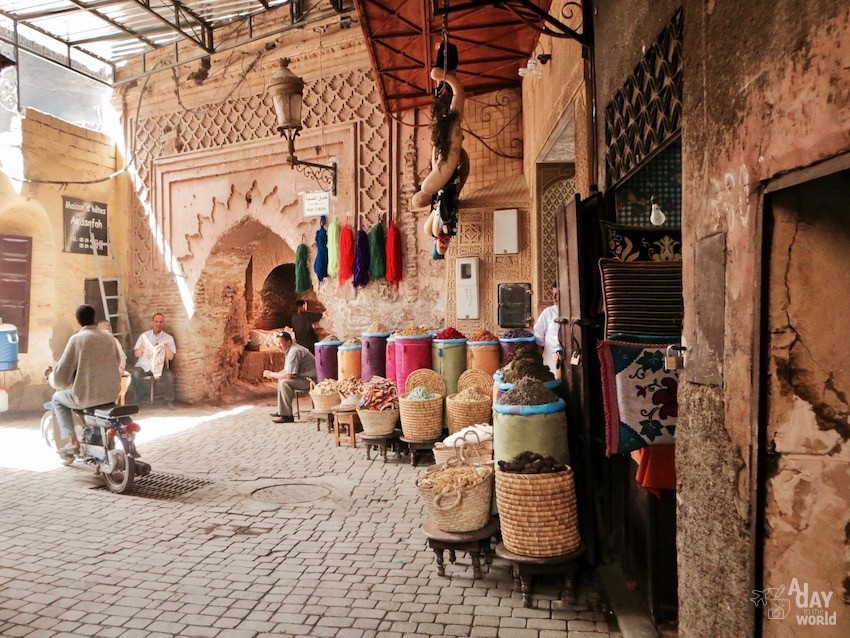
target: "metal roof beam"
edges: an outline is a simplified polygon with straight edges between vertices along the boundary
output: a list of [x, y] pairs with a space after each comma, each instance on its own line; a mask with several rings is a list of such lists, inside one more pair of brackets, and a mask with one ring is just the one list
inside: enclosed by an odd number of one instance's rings
[[158, 48], [156, 44], [138, 33], [102, 13], [83, 4], [78, 0], [67, 0], [80, 9], [85, 11], [130, 36], [135, 38], [144, 43], [152, 48]]
[[[212, 29], [207, 23], [193, 15], [193, 13], [186, 11], [184, 6], [176, 0], [172, 0], [172, 4], [175, 10], [175, 17], [177, 21], [173, 22], [153, 9], [151, 5], [151, 0], [129, 0], [142, 8], [148, 13], [187, 39], [193, 42], [208, 53], [214, 53]], [[193, 33], [185, 31], [180, 24], [180, 12], [182, 10], [198, 22], [198, 26], [201, 30], [201, 36], [199, 37]]]
[[[74, 13], [83, 10], [77, 6], [65, 7], [25, 13], [19, 13], [15, 14], [19, 20], [24, 21], [55, 17], [69, 13]], [[127, 0], [102, 0], [98, 2], [92, 2], [86, 6], [86, 9], [98, 9], [118, 4], [123, 4]]]

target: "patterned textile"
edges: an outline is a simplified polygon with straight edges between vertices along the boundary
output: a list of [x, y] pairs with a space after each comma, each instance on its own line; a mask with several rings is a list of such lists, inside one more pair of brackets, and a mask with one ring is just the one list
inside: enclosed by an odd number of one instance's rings
[[621, 224], [654, 228], [649, 220], [651, 212], [651, 198], [653, 194], [666, 217], [665, 223], [661, 228], [674, 228], [681, 225], [682, 195], [682, 153], [681, 142], [675, 142], [662, 151], [622, 185], [615, 190], [616, 221]]
[[603, 403], [606, 420], [607, 455], [627, 453], [647, 446], [674, 443], [674, 435], [678, 417], [678, 407], [677, 396], [678, 382], [676, 374], [664, 372], [663, 366], [666, 347], [607, 340], [600, 342], [597, 347], [602, 373]]
[[681, 262], [627, 262], [611, 259], [600, 259], [599, 264], [601, 273], [605, 318], [605, 338], [615, 333], [625, 333], [651, 336], [681, 334], [683, 311]]
[[665, 228], [630, 226], [619, 225], [601, 221], [605, 257], [625, 261], [681, 261], [682, 255], [681, 228]]

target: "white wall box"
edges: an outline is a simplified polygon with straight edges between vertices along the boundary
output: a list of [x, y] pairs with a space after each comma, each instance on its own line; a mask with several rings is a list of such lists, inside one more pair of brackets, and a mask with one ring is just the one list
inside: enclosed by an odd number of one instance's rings
[[456, 314], [458, 319], [479, 319], [479, 257], [461, 257], [456, 260]]
[[503, 254], [511, 254], [519, 252], [518, 220], [518, 209], [500, 209], [494, 211], [494, 254], [498, 255]]

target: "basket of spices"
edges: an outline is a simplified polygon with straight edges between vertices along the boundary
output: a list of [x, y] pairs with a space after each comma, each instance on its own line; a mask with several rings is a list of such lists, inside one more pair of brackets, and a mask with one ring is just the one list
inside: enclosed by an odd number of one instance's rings
[[359, 402], [362, 391], [363, 382], [359, 377], [350, 377], [338, 381], [337, 385], [338, 391], [342, 399], [345, 400], [353, 398], [357, 398], [355, 402]]
[[527, 330], [523, 329], [513, 329], [505, 332], [499, 337], [500, 346], [502, 351], [502, 362], [506, 364], [510, 362], [514, 355], [515, 350], [520, 346], [535, 346], [535, 338], [533, 334]]
[[447, 395], [446, 400], [446, 411], [449, 433], [453, 434], [468, 426], [483, 423], [490, 423], [492, 416], [492, 407], [491, 396], [486, 393], [482, 393], [479, 388], [473, 386], [465, 389], [458, 393]]
[[467, 356], [467, 369], [476, 369], [481, 370], [491, 376], [500, 368], [502, 354], [500, 344], [498, 337], [486, 330], [481, 330], [468, 339], [466, 352]]
[[489, 522], [493, 485], [493, 468], [485, 465], [455, 465], [449, 464], [433, 466], [417, 479], [416, 486], [436, 526], [441, 530], [448, 532], [467, 532], [481, 529]]
[[312, 387], [309, 393], [314, 405], [314, 409], [319, 412], [329, 412], [332, 408], [340, 403], [341, 399], [338, 389], [338, 382], [334, 379], [326, 379]]
[[574, 478], [572, 469], [553, 457], [525, 451], [508, 461], [500, 461], [495, 473], [496, 499], [499, 512], [503, 542], [508, 550], [519, 555], [533, 557], [553, 557], [574, 552], [581, 544], [578, 522]]
[[421, 386], [417, 386], [399, 398], [400, 413], [402, 430], [405, 438], [412, 441], [429, 441], [438, 438], [442, 432], [443, 420], [443, 399], [442, 395], [434, 393]]
[[375, 375], [370, 382], [364, 385], [362, 395], [357, 411], [365, 434], [376, 436], [387, 435], [392, 433], [399, 419], [399, 403], [395, 384], [387, 379]]

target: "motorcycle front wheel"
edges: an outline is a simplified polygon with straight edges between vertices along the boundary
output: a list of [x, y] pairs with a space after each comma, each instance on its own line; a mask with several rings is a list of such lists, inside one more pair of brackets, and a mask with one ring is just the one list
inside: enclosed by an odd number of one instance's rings
[[[49, 411], [42, 416], [41, 423], [41, 433], [45, 443], [54, 451], [58, 450], [55, 439], [53, 414]], [[63, 465], [69, 466], [73, 464], [74, 460], [74, 456], [65, 456], [60, 457]]]
[[107, 488], [114, 493], [124, 493], [128, 491], [132, 488], [135, 475], [135, 462], [134, 458], [122, 452], [117, 455], [115, 469], [110, 473], [102, 473], [103, 480]]

